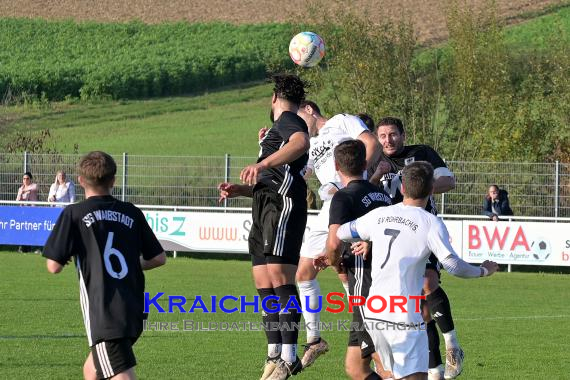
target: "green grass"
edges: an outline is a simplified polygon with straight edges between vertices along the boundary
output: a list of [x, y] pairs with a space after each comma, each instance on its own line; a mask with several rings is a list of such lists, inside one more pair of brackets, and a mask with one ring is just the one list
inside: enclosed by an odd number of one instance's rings
[[[463, 280], [444, 275], [443, 284], [451, 300], [459, 339], [466, 353], [463, 379], [515, 379], [532, 378], [565, 379], [570, 371], [570, 363], [567, 359], [567, 341], [570, 331], [567, 321], [570, 317], [568, 288], [570, 279], [567, 275], [532, 273], [500, 273], [491, 278], [479, 280]], [[65, 379], [80, 378], [82, 365], [88, 351], [80, 310], [76, 274], [72, 268], [66, 268], [61, 275], [54, 276], [46, 273], [44, 259], [35, 255], [1, 252], [0, 296], [3, 302], [0, 323], [0, 372], [2, 378]], [[264, 333], [259, 332], [176, 332], [153, 331], [144, 333], [134, 348], [138, 360], [137, 373], [141, 379], [218, 379], [223, 378], [246, 379], [257, 378], [266, 353]], [[183, 295], [190, 299], [198, 295], [255, 295], [248, 261], [179, 258], [169, 260], [166, 266], [146, 273], [147, 291], [154, 295], [159, 291], [169, 295]], [[343, 363], [347, 332], [333, 331], [324, 335], [331, 345], [331, 351], [298, 377], [305, 379], [344, 378]], [[254, 314], [159, 314], [152, 310], [149, 320], [157, 322], [177, 322], [181, 325], [183, 320], [210, 321], [258, 321], [260, 317]], [[341, 291], [341, 286], [329, 270], [319, 275], [323, 292]], [[324, 312], [324, 322], [348, 319], [348, 314], [334, 315]]]
[[570, 35], [570, 7], [567, 3], [566, 6], [546, 15], [532, 19], [526, 22], [506, 28], [505, 33], [505, 41], [510, 49], [516, 49], [529, 50], [534, 48], [543, 49], [548, 49], [550, 40], [552, 38], [560, 37], [561, 34]]
[[258, 149], [256, 142], [258, 129], [269, 124], [269, 112], [272, 86], [264, 84], [210, 93], [204, 95], [143, 100], [105, 101], [88, 104], [80, 102], [76, 104], [52, 103], [47, 105], [8, 107], [0, 110], [0, 134], [3, 118], [10, 120], [6, 124], [4, 133], [9, 134], [17, 130], [35, 133], [43, 129], [49, 129], [52, 137], [50, 143], [60, 152], [72, 152], [75, 143], [79, 148], [79, 152], [102, 150], [117, 154], [124, 152], [148, 155], [183, 155], [190, 156], [231, 154], [244, 156], [255, 156]]
[[[551, 8], [551, 12], [546, 14], [541, 14], [537, 17], [532, 17], [529, 15], [526, 21], [504, 28], [504, 42], [507, 49], [512, 55], [517, 55], [533, 54], [533, 52], [547, 53], [552, 42], [557, 39], [560, 44], [562, 37], [566, 37], [567, 40], [570, 35], [570, 3]], [[451, 55], [451, 48], [447, 41], [435, 46], [431, 46], [423, 47], [418, 53], [415, 58], [415, 64], [427, 66], [433, 65], [435, 56], [439, 56], [442, 61], [448, 60]]]
[[61, 101], [69, 96], [87, 98], [109, 95], [116, 99], [174, 95], [216, 88], [230, 84], [263, 79], [265, 72], [272, 66], [293, 66], [287, 55], [282, 53], [286, 48], [293, 29], [289, 24], [275, 24], [237, 25], [215, 22], [207, 23], [165, 22], [157, 24], [145, 24], [141, 22], [110, 23], [62, 21], [22, 18], [0, 18], [0, 86], [0, 93], [4, 94], [9, 91]]
[[[0, 135], [3, 141], [10, 141], [15, 131], [36, 133], [42, 129], [49, 129], [53, 138], [47, 143], [63, 153], [72, 153], [76, 143], [80, 153], [96, 149], [108, 151], [115, 154], [126, 152], [133, 154], [156, 155], [222, 155], [226, 153], [241, 156], [254, 156], [257, 152], [255, 137], [259, 128], [268, 124], [269, 100], [271, 88], [268, 84], [222, 90], [201, 95], [140, 100], [50, 103], [44, 100], [36, 100], [26, 106], [0, 107]], [[561, 7], [548, 14], [506, 29], [506, 41], [509, 47], [539, 48], [548, 46], [548, 38], [560, 28], [568, 35], [570, 31], [570, 7]], [[432, 52], [439, 50], [445, 52], [446, 46], [421, 51], [416, 62], [433, 62]], [[325, 110], [330, 114], [346, 110]]]

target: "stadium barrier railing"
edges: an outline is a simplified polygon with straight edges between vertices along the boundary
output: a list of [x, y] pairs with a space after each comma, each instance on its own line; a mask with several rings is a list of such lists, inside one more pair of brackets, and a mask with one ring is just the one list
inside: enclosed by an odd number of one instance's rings
[[[219, 205], [217, 185], [223, 181], [237, 182], [242, 168], [255, 161], [256, 157], [238, 157], [227, 154], [222, 156], [152, 156], [124, 154], [114, 155], [118, 167], [116, 184], [113, 194], [120, 199], [140, 204], [175, 206], [226, 207], [250, 207], [250, 199], [231, 199]], [[457, 183], [455, 189], [435, 197], [439, 211], [443, 214], [472, 215], [480, 214], [485, 194], [490, 184], [496, 184], [508, 191], [512, 209], [517, 216], [570, 217], [570, 163], [473, 162], [461, 161], [446, 161], [455, 175]], [[77, 183], [76, 164], [81, 156], [77, 154], [62, 154], [0, 153], [0, 199], [7, 200], [15, 199], [24, 171], [31, 171], [40, 189], [40, 200], [45, 200], [58, 170], [66, 171], [70, 179]], [[315, 177], [309, 180], [309, 187], [315, 192], [319, 188]], [[80, 186], [76, 186], [79, 201], [85, 196]]]

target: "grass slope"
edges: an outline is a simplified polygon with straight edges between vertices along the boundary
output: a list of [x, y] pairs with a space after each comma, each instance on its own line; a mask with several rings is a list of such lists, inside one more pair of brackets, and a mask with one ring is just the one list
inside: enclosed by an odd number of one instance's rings
[[[222, 155], [226, 153], [244, 156], [253, 156], [258, 152], [254, 141], [258, 128], [269, 124], [268, 116], [271, 87], [266, 85], [221, 90], [203, 95], [126, 101], [103, 101], [91, 103], [73, 102], [50, 103], [39, 101], [23, 107], [0, 107], [0, 136], [7, 142], [14, 131], [32, 132], [47, 128], [52, 132], [53, 139], [50, 143], [63, 153], [71, 153], [75, 144], [79, 145], [79, 153], [99, 148], [116, 154], [124, 152], [135, 154], [164, 155]], [[560, 29], [570, 35], [570, 7], [563, 7], [548, 15], [542, 16], [505, 30], [508, 45], [518, 49], [548, 47], [548, 36]], [[426, 60], [431, 62], [434, 50], [428, 49], [419, 54], [418, 61]], [[326, 110], [332, 113], [344, 110]], [[448, 48], [440, 47], [443, 52]]]
[[221, 155], [228, 153], [238, 155], [255, 156], [257, 148], [256, 142], [258, 129], [269, 124], [268, 116], [270, 103], [271, 89], [270, 85], [258, 85], [196, 96], [152, 99], [141, 101], [114, 101], [85, 104], [52, 103], [50, 107], [18, 107], [0, 110], [0, 122], [2, 117], [12, 119], [5, 127], [5, 133], [16, 131], [36, 132], [42, 129], [49, 129], [52, 135], [51, 143], [61, 152], [71, 152], [75, 143], [79, 146], [79, 152], [85, 152], [96, 149], [117, 153], [127, 152], [133, 154], [164, 155]]
[[[570, 329], [565, 322], [569, 317], [568, 277], [564, 275], [522, 273], [500, 273], [494, 277], [480, 280], [463, 280], [444, 275], [443, 283], [452, 303], [459, 339], [466, 353], [464, 379], [509, 379], [538, 378], [565, 379], [570, 370], [566, 348]], [[4, 378], [65, 379], [80, 378], [83, 361], [88, 353], [79, 304], [77, 279], [73, 268], [66, 268], [62, 274], [55, 276], [47, 274], [42, 257], [11, 252], [0, 252], [3, 264], [0, 268], [0, 295], [4, 303], [0, 323], [0, 373]], [[260, 332], [214, 332], [146, 331], [135, 347], [138, 362], [137, 373], [141, 379], [179, 379], [257, 378], [266, 353], [264, 333]], [[168, 295], [184, 295], [190, 302], [197, 295], [255, 295], [248, 261], [177, 258], [169, 260], [165, 267], [147, 273], [147, 290], [152, 296], [161, 291]], [[323, 334], [331, 345], [331, 351], [299, 377], [305, 379], [344, 378], [343, 359], [348, 332], [334, 330]], [[178, 322], [181, 326], [183, 320], [230, 322], [259, 320], [260, 316], [250, 312], [243, 314], [178, 314], [159, 314], [151, 308], [150, 320], [156, 322]], [[340, 284], [329, 270], [319, 275], [323, 292], [342, 291]], [[335, 315], [324, 312], [323, 321], [330, 322], [349, 319], [347, 314]]]

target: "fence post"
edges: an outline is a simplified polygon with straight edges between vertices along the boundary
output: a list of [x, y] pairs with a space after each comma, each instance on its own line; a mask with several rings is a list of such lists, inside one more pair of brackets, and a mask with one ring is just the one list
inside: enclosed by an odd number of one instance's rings
[[24, 168], [23, 172], [25, 173], [28, 172], [28, 168], [29, 164], [28, 162], [29, 158], [28, 152], [26, 151], [24, 151]]
[[441, 195], [441, 213], [443, 214], [445, 213], [444, 209], [445, 203], [445, 193], [444, 191]]
[[127, 179], [127, 175], [128, 171], [127, 170], [128, 160], [128, 156], [126, 152], [124, 152], [122, 158], [123, 171], [122, 176], [122, 190], [121, 199], [122, 201], [126, 201], [126, 193]]
[[[224, 182], [229, 182], [230, 176], [230, 154], [225, 153], [225, 163], [224, 178]], [[227, 199], [224, 199], [224, 212], [227, 212]]]
[[[560, 184], [559, 173], [560, 167], [558, 159], [555, 163], [555, 194], [554, 215], [556, 219], [557, 217], [558, 219], [559, 209], [559, 190]], [[557, 219], [555, 221], [555, 223], [557, 223]]]

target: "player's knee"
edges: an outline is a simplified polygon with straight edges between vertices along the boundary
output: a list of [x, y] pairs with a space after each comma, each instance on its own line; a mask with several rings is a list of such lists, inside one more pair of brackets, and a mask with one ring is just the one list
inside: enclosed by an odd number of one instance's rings
[[358, 363], [354, 360], [352, 360], [348, 355], [345, 362], [345, 372], [348, 377], [354, 380], [355, 379], [363, 379], [365, 378], [367, 374], [364, 370], [362, 363]]
[[86, 361], [85, 362], [83, 368], [83, 375], [85, 380], [95, 380], [97, 379], [96, 370], [93, 362], [90, 355]]
[[317, 271], [313, 268], [312, 260], [304, 260], [304, 258], [301, 258], [296, 274], [295, 279], [296, 277], [296, 282], [306, 281], [310, 281], [315, 279], [317, 275]]

